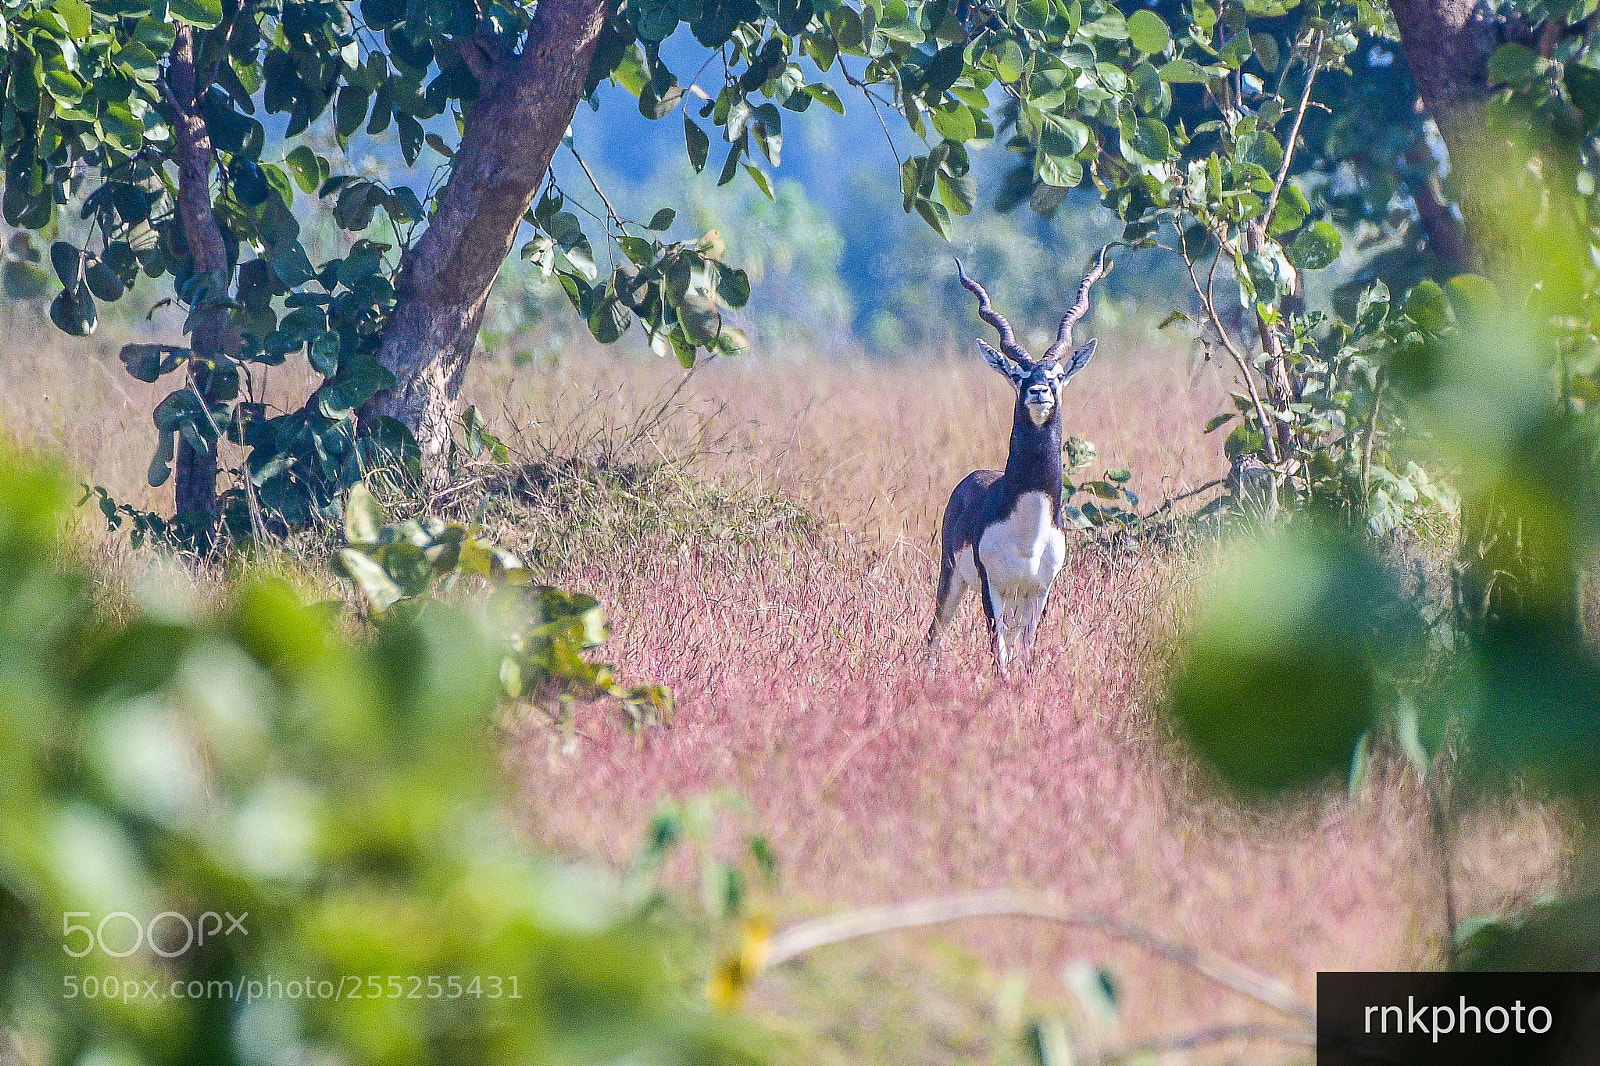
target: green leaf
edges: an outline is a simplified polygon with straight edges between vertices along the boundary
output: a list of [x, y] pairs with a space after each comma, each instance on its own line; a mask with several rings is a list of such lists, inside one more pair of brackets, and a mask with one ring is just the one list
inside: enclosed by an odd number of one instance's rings
[[1149, 164], [1165, 161], [1171, 147], [1170, 131], [1163, 122], [1152, 118], [1141, 118], [1131, 125], [1124, 124], [1122, 130], [1124, 155], [1132, 162]]
[[338, 553], [337, 558], [343, 573], [356, 583], [361, 590], [374, 614], [382, 615], [405, 596], [402, 590], [379, 563], [364, 553], [351, 548], [341, 548]]
[[751, 291], [749, 278], [744, 270], [723, 265], [718, 269], [717, 292], [722, 301], [731, 309], [741, 309], [748, 302]]
[[745, 354], [750, 349], [750, 341], [747, 335], [740, 329], [724, 326], [713, 343], [713, 348], [721, 355], [730, 357]]
[[1435, 282], [1426, 279], [1416, 285], [1406, 299], [1404, 312], [1419, 328], [1432, 333], [1442, 332], [1448, 327], [1450, 311], [1448, 300], [1442, 288]]
[[52, 302], [49, 311], [50, 320], [65, 333], [75, 336], [88, 336], [94, 333], [98, 325], [97, 310], [93, 299], [86, 286], [78, 285], [58, 293]]
[[338, 333], [331, 331], [319, 334], [310, 346], [308, 360], [311, 367], [326, 378], [333, 378], [338, 372], [340, 349], [340, 342]]
[[164, 344], [125, 344], [119, 352], [119, 358], [130, 375], [141, 381], [153, 383], [190, 355], [187, 348], [174, 348]]
[[1077, 187], [1083, 179], [1083, 165], [1075, 160], [1041, 152], [1036, 156], [1036, 177], [1046, 187], [1063, 190]]
[[1507, 43], [1499, 47], [1490, 58], [1487, 65], [1487, 74], [1491, 85], [1509, 84], [1514, 85], [1524, 85], [1538, 78], [1549, 70], [1550, 63], [1523, 45], [1515, 43]]
[[167, 431], [158, 431], [158, 444], [147, 470], [147, 483], [152, 487], [161, 487], [170, 476], [171, 471], [170, 466], [174, 456], [175, 446], [175, 434]]
[[1209, 77], [1201, 66], [1192, 60], [1181, 57], [1168, 62], [1159, 71], [1160, 79], [1171, 84], [1204, 84], [1209, 81]]
[[1319, 270], [1331, 265], [1340, 255], [1342, 248], [1342, 240], [1338, 231], [1333, 225], [1325, 221], [1319, 221], [1299, 234], [1285, 252], [1290, 263], [1302, 270]]
[[222, 21], [222, 9], [221, 0], [168, 0], [168, 11], [173, 16], [200, 29], [213, 29]]
[[696, 173], [703, 172], [710, 147], [710, 141], [708, 135], [690, 119], [686, 112], [683, 119], [685, 130], [686, 148], [689, 160]]
[[1117, 41], [1129, 39], [1129, 24], [1120, 11], [1113, 7], [1105, 14], [1094, 20], [1083, 24], [1080, 28], [1080, 32], [1087, 36]]
[[103, 262], [94, 259], [85, 268], [85, 281], [92, 295], [105, 302], [115, 302], [125, 294], [125, 286], [120, 277]]
[[358, 85], [348, 84], [340, 89], [335, 102], [335, 128], [340, 137], [347, 138], [354, 134], [366, 122], [370, 96], [366, 89]]
[[1277, 71], [1280, 61], [1280, 52], [1277, 39], [1269, 33], [1257, 33], [1251, 35], [1254, 52], [1265, 70], [1270, 73]]
[[955, 82], [961, 75], [965, 66], [964, 45], [956, 43], [939, 50], [929, 62], [926, 68], [923, 94], [929, 101], [937, 101]]
[[680, 323], [688, 340], [695, 345], [707, 345], [717, 336], [721, 328], [721, 315], [714, 302], [707, 297], [696, 293], [690, 293], [679, 307]]
[[1015, 40], [1004, 38], [993, 46], [995, 67], [1000, 80], [1009, 83], [1014, 82], [1021, 77], [1024, 67], [1024, 60], [1020, 47]]
[[949, 141], [961, 143], [974, 139], [977, 134], [976, 122], [972, 112], [966, 105], [954, 101], [932, 110], [932, 124], [936, 132]]
[[776, 201], [768, 176], [759, 168], [751, 164], [745, 164], [744, 168], [748, 173], [760, 191], [770, 200]]
[[265, 176], [260, 167], [254, 160], [235, 157], [234, 163], [231, 169], [232, 189], [239, 203], [247, 207], [256, 207], [266, 202], [271, 190]]
[[82, 41], [90, 32], [92, 25], [90, 7], [82, 0], [55, 0], [50, 6], [62, 19], [72, 40]]
[[376, 544], [386, 520], [381, 506], [363, 482], [358, 482], [350, 488], [345, 504], [344, 532], [347, 543], [359, 545]]
[[837, 93], [831, 86], [824, 83], [815, 83], [804, 86], [803, 91], [817, 101], [836, 113], [841, 115], [845, 114], [845, 106]]
[[615, 342], [631, 322], [631, 314], [614, 298], [605, 301], [588, 317], [588, 325], [593, 336], [604, 345]]
[[78, 248], [64, 241], [54, 241], [49, 252], [51, 262], [57, 276], [63, 286], [70, 289], [76, 287], [79, 283], [82, 255]]
[[410, 115], [398, 114], [395, 119], [398, 131], [402, 156], [407, 166], [414, 165], [420, 153], [425, 140], [425, 132], [420, 122]]
[[660, 208], [652, 216], [651, 220], [646, 224], [646, 228], [652, 231], [663, 232], [671, 227], [676, 217], [675, 212], [669, 208]]
[[1044, 125], [1040, 128], [1039, 141], [1040, 150], [1064, 158], [1074, 157], [1086, 147], [1092, 135], [1089, 127], [1077, 119], [1046, 115]]
[[1404, 654], [1409, 616], [1390, 575], [1366, 552], [1348, 540], [1292, 530], [1240, 543], [1193, 601], [1200, 606], [1170, 686], [1169, 704], [1191, 741], [1233, 784], [1254, 795], [1307, 786], [1349, 771], [1357, 747], [1376, 711], [1385, 656]]
[[953, 214], [964, 216], [970, 214], [976, 204], [978, 189], [976, 177], [970, 173], [958, 176], [949, 175], [940, 170], [937, 177], [940, 199]]
[[37, 265], [8, 258], [0, 269], [0, 282], [7, 297], [18, 301], [30, 301], [39, 299], [47, 290], [49, 282], [49, 274]]
[[1153, 55], [1163, 52], [1171, 42], [1171, 35], [1168, 26], [1160, 16], [1148, 9], [1140, 9], [1127, 19], [1128, 37], [1134, 47], [1144, 54]]
[[305, 251], [298, 241], [290, 240], [278, 244], [269, 251], [268, 258], [274, 272], [287, 287], [294, 288], [304, 284], [312, 279], [316, 274]]
[[1234, 156], [1240, 161], [1257, 164], [1270, 174], [1276, 173], [1283, 159], [1283, 149], [1276, 137], [1270, 130], [1258, 129], [1242, 134], [1238, 139]]
[[1295, 231], [1303, 224], [1311, 208], [1305, 196], [1293, 182], [1285, 182], [1268, 229], [1268, 236], [1276, 237]]
[[1563, 78], [1564, 83], [1573, 103], [1582, 112], [1585, 130], [1592, 133], [1600, 123], [1600, 69], [1578, 62], [1565, 64]]
[[1447, 284], [1450, 301], [1458, 317], [1463, 317], [1469, 320], [1476, 318], [1486, 320], [1499, 311], [1500, 301], [1497, 289], [1489, 279], [1476, 274], [1461, 274], [1450, 279]]

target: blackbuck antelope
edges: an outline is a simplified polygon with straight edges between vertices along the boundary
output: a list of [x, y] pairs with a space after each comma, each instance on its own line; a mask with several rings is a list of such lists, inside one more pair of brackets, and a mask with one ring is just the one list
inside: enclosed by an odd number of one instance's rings
[[1065, 559], [1065, 536], [1061, 521], [1063, 490], [1061, 392], [1066, 383], [1089, 362], [1095, 350], [1095, 339], [1073, 350], [1073, 328], [1088, 311], [1090, 287], [1110, 270], [1102, 248], [1093, 267], [1081, 282], [1075, 303], [1061, 320], [1055, 341], [1037, 362], [1019, 344], [1008, 321], [994, 310], [987, 292], [956, 263], [961, 284], [977, 298], [980, 317], [999, 332], [1000, 351], [979, 340], [986, 363], [1009, 380], [1017, 390], [1006, 470], [981, 470], [971, 473], [952, 490], [943, 519], [941, 561], [936, 610], [927, 638], [930, 667], [942, 634], [969, 586], [979, 590], [1001, 673], [1017, 655], [1028, 659], [1051, 585]]

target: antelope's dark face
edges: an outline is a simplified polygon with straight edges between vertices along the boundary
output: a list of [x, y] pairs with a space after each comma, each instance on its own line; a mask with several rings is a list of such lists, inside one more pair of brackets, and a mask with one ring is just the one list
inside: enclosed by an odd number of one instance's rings
[[1013, 359], [983, 342], [978, 341], [987, 363], [1010, 381], [1017, 390], [1019, 402], [1024, 406], [1031, 421], [1037, 426], [1044, 426], [1055, 413], [1060, 404], [1062, 390], [1067, 381], [1088, 362], [1094, 352], [1096, 341], [1092, 341], [1076, 350], [1064, 366], [1049, 356], [1037, 361], [1029, 360], [1025, 362]]

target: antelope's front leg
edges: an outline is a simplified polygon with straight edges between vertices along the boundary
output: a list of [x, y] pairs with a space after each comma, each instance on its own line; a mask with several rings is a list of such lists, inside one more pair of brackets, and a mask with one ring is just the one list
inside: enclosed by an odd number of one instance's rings
[[1012, 643], [1008, 641], [1008, 621], [1006, 613], [1008, 606], [992, 584], [987, 584], [987, 598], [988, 614], [996, 659], [1000, 676], [1005, 677], [1009, 676], [1009, 662]]

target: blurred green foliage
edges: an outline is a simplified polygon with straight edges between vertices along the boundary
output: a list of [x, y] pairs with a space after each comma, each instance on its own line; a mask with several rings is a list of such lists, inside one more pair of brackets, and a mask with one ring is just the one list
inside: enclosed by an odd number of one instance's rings
[[496, 590], [487, 605], [502, 646], [499, 675], [504, 694], [511, 699], [538, 698], [610, 697], [620, 702], [634, 728], [668, 721], [673, 703], [669, 690], [656, 684], [628, 688], [618, 683], [611, 665], [590, 662], [585, 654], [609, 640], [610, 628], [603, 609], [591, 595], [568, 593], [554, 587], [529, 584], [530, 574], [517, 557], [484, 536], [478, 522], [468, 526], [428, 516], [388, 524], [382, 507], [363, 483], [356, 483], [344, 501], [346, 545], [333, 556], [333, 571], [358, 586], [374, 621], [382, 627], [411, 622], [431, 604], [426, 594], [476, 577]]
[[[155, 582], [113, 622], [91, 606], [92, 574], [61, 559], [61, 532], [72, 501], [60, 477], [38, 464], [13, 458], [0, 466], [0, 964], [0, 1017], [39, 1063], [259, 1064], [297, 1060], [369, 1064], [585, 1062], [732, 1063], [754, 1060], [751, 1040], [690, 1005], [693, 993], [668, 973], [649, 925], [609, 879], [524, 854], [498, 805], [486, 722], [499, 692], [503, 648], [488, 617], [442, 603], [392, 620], [362, 644], [342, 640], [326, 612], [306, 607], [282, 584], [244, 580], [219, 607], [198, 607]], [[184, 929], [207, 914], [240, 916], [242, 930], [194, 943]]]
[[1354, 541], [1313, 512], [1233, 547], [1201, 598], [1175, 668], [1169, 702], [1184, 730], [1229, 781], [1254, 794], [1293, 789], [1348, 771], [1359, 778], [1377, 741], [1392, 741], [1425, 775], [1444, 823], [1486, 795], [1512, 790], [1565, 799], [1578, 814], [1574, 894], [1516, 922], [1463, 926], [1463, 960], [1473, 965], [1548, 968], [1600, 964], [1600, 903], [1586, 886], [1600, 864], [1593, 819], [1600, 810], [1600, 660], [1583, 591], [1600, 543], [1600, 436], [1593, 412], [1572, 400], [1561, 367], [1575, 327], [1583, 329], [1598, 274], [1573, 223], [1583, 215], [1507, 198], [1497, 234], [1505, 247], [1521, 251], [1495, 280], [1461, 277], [1445, 286], [1421, 283], [1408, 300], [1408, 317], [1427, 327], [1398, 339], [1386, 356], [1430, 462], [1450, 471], [1462, 497], [1461, 547], [1440, 604], [1416, 591], [1404, 596], [1396, 562], [1377, 540]]

